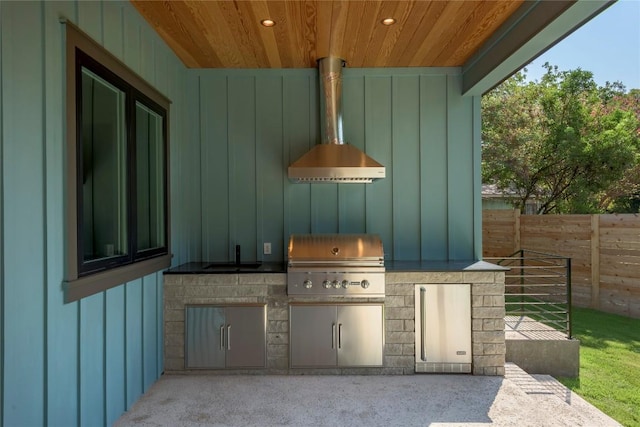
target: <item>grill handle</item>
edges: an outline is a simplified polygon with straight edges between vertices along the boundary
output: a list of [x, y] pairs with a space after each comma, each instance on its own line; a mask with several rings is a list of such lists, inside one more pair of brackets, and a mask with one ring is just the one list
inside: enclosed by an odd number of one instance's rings
[[289, 267], [319, 266], [333, 268], [337, 266], [371, 266], [375, 267], [384, 266], [384, 259], [380, 258], [345, 258], [338, 260], [340, 261], [314, 258], [301, 258], [297, 259], [289, 259], [288, 264]]

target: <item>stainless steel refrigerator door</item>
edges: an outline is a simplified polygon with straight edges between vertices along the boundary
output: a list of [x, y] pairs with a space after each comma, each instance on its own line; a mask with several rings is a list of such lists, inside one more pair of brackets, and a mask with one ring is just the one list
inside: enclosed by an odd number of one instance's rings
[[418, 284], [415, 289], [416, 313], [416, 366], [421, 362], [432, 364], [430, 368], [446, 372], [470, 369], [472, 357], [471, 330], [471, 288], [469, 284]]

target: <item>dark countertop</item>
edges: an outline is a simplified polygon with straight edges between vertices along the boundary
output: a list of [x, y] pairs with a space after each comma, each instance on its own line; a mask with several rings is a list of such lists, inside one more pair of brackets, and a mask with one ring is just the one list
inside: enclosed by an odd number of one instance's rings
[[480, 260], [446, 261], [433, 261], [385, 261], [385, 266], [386, 272], [448, 272], [471, 271], [507, 271], [507, 268]]
[[163, 274], [253, 274], [257, 273], [261, 274], [270, 273], [286, 273], [286, 264], [277, 262], [255, 263], [243, 263], [238, 266], [232, 263], [198, 262], [189, 262], [166, 270]]
[[[239, 267], [231, 263], [191, 262], [167, 269], [163, 274], [244, 274], [287, 273], [286, 263], [282, 262], [273, 262], [250, 264], [252, 263], [243, 263]], [[468, 261], [385, 261], [385, 266], [386, 272], [446, 272], [469, 271], [505, 271], [509, 269], [483, 261], [478, 261], [470, 260]]]

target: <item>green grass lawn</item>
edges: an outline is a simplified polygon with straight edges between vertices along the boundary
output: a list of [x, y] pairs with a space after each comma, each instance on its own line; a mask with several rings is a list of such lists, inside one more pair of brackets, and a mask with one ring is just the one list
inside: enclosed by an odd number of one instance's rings
[[580, 340], [580, 375], [578, 379], [559, 378], [564, 385], [625, 426], [640, 426], [640, 319], [633, 319], [588, 309], [574, 308], [573, 315], [573, 336]]

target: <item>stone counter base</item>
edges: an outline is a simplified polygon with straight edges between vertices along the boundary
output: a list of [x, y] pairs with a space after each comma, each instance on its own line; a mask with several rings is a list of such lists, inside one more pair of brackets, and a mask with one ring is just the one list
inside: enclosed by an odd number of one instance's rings
[[[504, 367], [506, 350], [504, 328], [504, 272], [434, 272], [386, 273], [386, 298], [357, 299], [358, 302], [384, 302], [385, 330], [384, 367], [300, 369], [289, 369], [289, 302], [318, 302], [315, 298], [289, 297], [286, 293], [286, 274], [200, 274], [164, 275], [164, 368], [166, 373], [251, 374], [328, 375], [395, 375], [415, 373], [415, 316], [414, 285], [418, 283], [471, 283], [472, 319], [472, 370], [474, 375], [504, 375]], [[267, 349], [266, 368], [239, 370], [184, 370], [184, 357], [185, 305], [212, 304], [226, 305], [257, 303], [267, 305]], [[348, 298], [335, 297], [322, 300], [324, 302], [351, 302]]]

